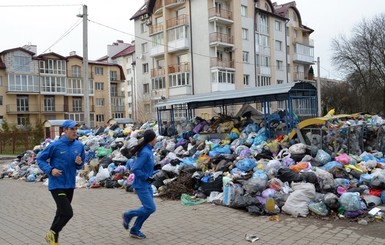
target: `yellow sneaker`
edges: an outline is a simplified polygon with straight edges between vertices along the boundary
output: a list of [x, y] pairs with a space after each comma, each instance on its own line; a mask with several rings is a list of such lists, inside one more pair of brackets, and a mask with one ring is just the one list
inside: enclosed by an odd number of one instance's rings
[[46, 242], [51, 245], [59, 245], [56, 234], [51, 230], [46, 234], [45, 238]]

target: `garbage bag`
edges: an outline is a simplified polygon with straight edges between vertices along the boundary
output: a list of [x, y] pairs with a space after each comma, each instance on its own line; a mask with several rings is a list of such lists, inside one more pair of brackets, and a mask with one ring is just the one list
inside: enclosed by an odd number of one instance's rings
[[187, 194], [183, 193], [181, 196], [181, 201], [182, 205], [188, 206], [192, 206], [202, 204], [206, 202], [206, 199], [199, 198], [191, 196]]

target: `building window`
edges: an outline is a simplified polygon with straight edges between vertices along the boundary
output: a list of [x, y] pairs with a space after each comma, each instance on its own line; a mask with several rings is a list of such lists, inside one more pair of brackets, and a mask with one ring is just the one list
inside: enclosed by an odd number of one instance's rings
[[143, 33], [147, 32], [148, 28], [148, 27], [144, 21], [143, 24], [142, 22], [140, 28], [141, 26], [141, 33]]
[[117, 77], [117, 71], [110, 71], [110, 81], [117, 81], [118, 80]]
[[282, 41], [276, 40], [275, 41], [275, 50], [278, 51], [282, 51]]
[[102, 114], [97, 114], [96, 117], [96, 121], [99, 122], [104, 122], [104, 115]]
[[28, 115], [20, 114], [22, 115], [17, 115], [17, 124], [20, 125], [27, 125], [29, 122], [29, 117]]
[[248, 40], [248, 29], [242, 28], [242, 39], [244, 40]]
[[76, 112], [81, 112], [82, 110], [82, 99], [80, 98], [73, 98], [72, 103], [73, 101], [73, 111]]
[[144, 74], [149, 72], [148, 63], [146, 63], [142, 65], [143, 74]]
[[143, 84], [143, 91], [146, 95], [147, 94], [150, 92], [149, 85], [150, 84]]
[[147, 53], [148, 52], [147, 43], [142, 43], [141, 48], [142, 46], [142, 53]]
[[169, 75], [169, 81], [170, 87], [175, 87], [188, 85], [189, 83], [189, 77], [190, 73], [185, 72], [183, 73], [177, 73]]
[[81, 77], [81, 70], [80, 66], [75, 65], [71, 67], [71, 69], [72, 77]]
[[243, 81], [244, 85], [247, 85], [248, 87], [249, 83], [249, 77], [251, 76], [244, 74], [243, 77]]
[[96, 105], [97, 107], [101, 107], [104, 106], [104, 98], [96, 98]]
[[3, 104], [3, 96], [0, 96], [0, 106], [4, 105]]
[[54, 112], [55, 110], [55, 97], [53, 96], [44, 96], [44, 111], [47, 112]]
[[0, 77], [0, 87], [4, 86], [3, 85], [3, 80], [1, 75]]
[[277, 84], [283, 84], [283, 80], [277, 80]]
[[269, 32], [268, 22], [268, 18], [267, 15], [263, 14], [260, 14], [259, 23], [260, 29], [260, 33], [268, 34]]
[[30, 61], [29, 57], [25, 56], [14, 56], [15, 66], [15, 70], [19, 72], [30, 72], [30, 64], [29, 66]]
[[130, 68], [127, 69], [127, 74], [131, 74], [132, 69]]
[[150, 113], [151, 112], [150, 108], [150, 104], [145, 104], [144, 106], [144, 110], [146, 113]]
[[104, 90], [104, 83], [98, 82], [96, 82], [95, 85], [95, 89], [98, 90]]
[[283, 70], [283, 61], [277, 60], [276, 61], [276, 70]]
[[118, 96], [118, 88], [117, 84], [111, 84], [110, 90], [110, 94], [113, 98], [114, 97]]
[[261, 66], [265, 67], [269, 67], [269, 62], [270, 64], [269, 59], [269, 57], [267, 56], [261, 56], [261, 63], [260, 61]]
[[245, 51], [243, 51], [243, 62], [248, 63], [249, 61], [249, 52]]
[[28, 112], [29, 110], [28, 96], [17, 96], [17, 111], [19, 111]]
[[281, 32], [282, 30], [282, 23], [281, 22], [276, 20], [275, 23], [275, 30]]
[[165, 77], [157, 77], [153, 79], [152, 80], [152, 88], [153, 90], [164, 89], [166, 87], [165, 84]]
[[262, 76], [257, 76], [257, 86], [259, 87], [263, 86], [267, 86], [271, 85], [271, 79], [270, 77]]
[[241, 16], [242, 16], [246, 17], [247, 15], [247, 6], [241, 5]]
[[95, 75], [103, 75], [103, 68], [101, 67], [95, 67]]

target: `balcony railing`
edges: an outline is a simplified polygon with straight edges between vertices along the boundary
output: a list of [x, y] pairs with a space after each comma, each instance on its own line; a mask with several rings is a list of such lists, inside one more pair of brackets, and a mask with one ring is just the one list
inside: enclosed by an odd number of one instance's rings
[[180, 15], [180, 16], [173, 18], [167, 20], [166, 23], [166, 28], [170, 28], [176, 26], [183, 25], [187, 25], [188, 23], [188, 15]]
[[151, 69], [151, 77], [165, 76], [165, 69], [163, 68], [153, 68], [155, 69]]
[[112, 112], [124, 112], [125, 110], [125, 106], [120, 105], [120, 106], [115, 105], [111, 105], [111, 108]]
[[163, 23], [158, 24], [149, 26], [149, 33], [150, 35], [163, 31]]
[[213, 67], [231, 68], [235, 68], [234, 63], [234, 61], [230, 60], [215, 58], [211, 58], [210, 61], [210, 66]]
[[311, 74], [303, 72], [295, 72], [293, 73], [294, 77], [294, 80], [313, 80], [315, 79], [313, 74]]
[[182, 4], [185, 3], [185, 0], [164, 0], [164, 3], [166, 7], [172, 5], [178, 4]]
[[213, 32], [215, 33], [210, 33], [209, 39], [210, 41], [210, 43], [217, 42], [233, 44], [234, 43], [233, 38], [233, 36], [218, 32]]
[[169, 74], [183, 72], [188, 72], [190, 71], [189, 62], [185, 62], [180, 64], [170, 65], [168, 67], [168, 72]]
[[218, 17], [226, 19], [232, 20], [232, 11], [224, 10], [226, 9], [216, 8], [214, 7], [209, 9], [209, 18], [216, 17]]

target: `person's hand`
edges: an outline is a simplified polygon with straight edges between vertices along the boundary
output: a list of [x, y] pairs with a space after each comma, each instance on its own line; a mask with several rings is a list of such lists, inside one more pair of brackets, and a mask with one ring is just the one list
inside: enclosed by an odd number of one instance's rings
[[62, 174], [62, 170], [61, 170], [54, 168], [51, 170], [51, 175], [55, 176], [56, 177], [63, 175]]
[[82, 164], [82, 160], [80, 155], [79, 153], [76, 157], [75, 161], [77, 165], [78, 163], [78, 165]]

